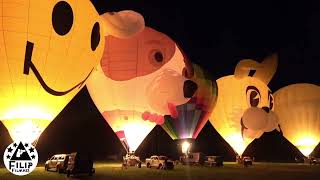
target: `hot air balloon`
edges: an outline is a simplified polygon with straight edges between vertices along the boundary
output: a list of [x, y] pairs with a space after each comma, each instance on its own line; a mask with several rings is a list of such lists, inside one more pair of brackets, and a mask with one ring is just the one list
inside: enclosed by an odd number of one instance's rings
[[306, 83], [299, 84], [295, 84], [284, 87], [275, 92], [274, 96], [275, 98], [275, 111], [279, 118], [279, 121], [284, 138], [285, 137], [294, 145], [299, 149], [304, 156], [308, 157], [315, 147], [319, 144], [320, 140], [320, 86]]
[[[134, 15], [128, 16], [128, 10], [121, 13], [115, 13], [111, 16], [107, 14], [100, 17], [89, 0], [77, 1], [65, 0], [67, 1], [48, 1], [26, 0], [17, 1], [3, 0], [0, 4], [0, 74], [0, 119], [7, 129], [12, 139], [27, 142], [34, 142], [57, 115], [84, 85], [85, 82], [102, 56], [104, 48], [104, 38], [99, 37], [109, 35], [116, 35], [124, 37], [134, 33], [133, 28], [137, 32], [144, 28], [137, 21], [141, 16], [137, 14], [135, 19]], [[109, 25], [112, 21], [121, 23], [114, 25]], [[108, 29], [104, 26], [108, 25]]]
[[218, 132], [231, 146], [238, 155], [241, 156], [245, 149], [255, 138], [259, 138], [263, 133], [271, 131], [278, 127], [278, 119], [273, 111], [273, 97], [271, 92], [267, 85], [276, 71], [277, 65], [277, 55], [268, 56], [261, 64], [253, 60], [242, 60], [236, 66], [234, 75], [225, 76], [217, 80], [218, 88], [218, 97], [216, 105], [212, 113], [210, 120], [211, 123]]
[[[194, 64], [193, 65], [194, 74], [189, 80], [196, 84], [194, 85], [185, 86], [185, 95], [191, 97], [189, 101], [183, 104], [179, 105], [175, 105], [169, 104], [170, 115], [165, 115], [165, 121], [162, 127], [170, 136], [173, 140], [177, 140], [179, 145], [181, 143], [182, 153], [188, 154], [191, 147], [192, 142], [196, 139], [201, 130], [207, 122], [215, 104], [217, 96], [217, 86], [215, 82], [211, 80], [210, 76], [201, 68], [198, 65]], [[193, 94], [188, 95], [190, 90]], [[192, 92], [195, 91], [195, 93]]]
[[188, 77], [193, 75], [193, 68], [174, 41], [164, 34], [157, 31], [147, 26], [142, 32], [131, 38], [127, 39], [122, 39], [111, 37], [106, 38], [106, 45], [103, 57], [99, 65], [93, 73], [88, 82], [87, 87], [91, 97], [97, 107], [113, 130], [117, 135], [121, 141], [127, 152], [135, 151], [144, 139], [157, 124], [161, 125], [165, 122], [163, 115], [170, 114], [168, 107], [183, 104], [189, 101], [193, 92], [189, 90], [189, 95], [184, 96], [184, 87], [194, 85], [194, 82], [188, 81]]

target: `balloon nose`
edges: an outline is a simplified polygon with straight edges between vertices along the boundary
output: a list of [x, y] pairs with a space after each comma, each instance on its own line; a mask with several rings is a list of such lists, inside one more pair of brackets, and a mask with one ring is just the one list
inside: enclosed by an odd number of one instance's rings
[[186, 98], [191, 98], [194, 94], [198, 88], [198, 85], [194, 82], [190, 80], [186, 80], [184, 83], [183, 90], [185, 99]]
[[266, 112], [269, 113], [270, 110], [269, 107], [264, 106], [264, 107], [261, 108]]

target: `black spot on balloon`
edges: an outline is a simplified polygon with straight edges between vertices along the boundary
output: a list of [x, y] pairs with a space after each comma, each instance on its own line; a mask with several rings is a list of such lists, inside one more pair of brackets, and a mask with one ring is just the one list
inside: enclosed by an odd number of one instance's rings
[[248, 75], [249, 77], [253, 77], [256, 72], [256, 70], [250, 70]]
[[98, 22], [96, 22], [93, 27], [91, 35], [91, 48], [94, 52], [95, 51], [99, 44], [100, 40], [100, 26]]
[[158, 51], [156, 53], [155, 51], [154, 58], [155, 60], [160, 63], [162, 62], [164, 58], [162, 53]]
[[62, 36], [67, 34], [71, 29], [73, 24], [73, 12], [71, 7], [68, 3], [64, 1], [60, 1], [54, 6], [52, 14], [52, 25], [56, 33]]

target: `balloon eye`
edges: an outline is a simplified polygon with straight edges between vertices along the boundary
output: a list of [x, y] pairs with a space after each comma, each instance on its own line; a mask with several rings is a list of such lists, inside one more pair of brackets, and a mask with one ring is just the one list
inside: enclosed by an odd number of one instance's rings
[[164, 57], [163, 53], [159, 50], [152, 50], [149, 55], [149, 57], [150, 61], [153, 65], [158, 66], [163, 63], [164, 59]]
[[269, 108], [271, 111], [274, 105], [274, 101], [273, 103], [274, 99], [272, 95], [270, 95]]
[[73, 23], [73, 12], [71, 7], [68, 3], [64, 1], [60, 1], [54, 6], [52, 14], [52, 25], [56, 33], [60, 35], [61, 36], [66, 35], [71, 30]]
[[91, 47], [92, 51], [95, 51], [99, 44], [100, 40], [100, 26], [98, 22], [96, 22], [93, 27], [91, 34]]
[[158, 51], [154, 53], [154, 60], [158, 62], [159, 63], [161, 63], [162, 62], [164, 58], [163, 59], [163, 54], [159, 51]]
[[260, 94], [259, 91], [255, 88], [251, 88], [247, 90], [247, 98], [248, 104], [252, 107], [257, 107], [259, 105], [261, 97], [260, 98]]

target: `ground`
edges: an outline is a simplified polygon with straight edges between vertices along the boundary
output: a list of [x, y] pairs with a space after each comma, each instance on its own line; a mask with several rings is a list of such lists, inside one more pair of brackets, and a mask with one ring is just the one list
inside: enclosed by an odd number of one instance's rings
[[[227, 180], [248, 179], [248, 180], [252, 179], [265, 180], [270, 179], [275, 180], [279, 179], [283, 180], [288, 179], [288, 180], [299, 179], [307, 180], [312, 179], [320, 179], [320, 165], [297, 164], [273, 163], [256, 163], [252, 166], [247, 168], [234, 163], [225, 163], [223, 167], [213, 167], [191, 166], [184, 166], [180, 165], [176, 166], [174, 170], [167, 170], [169, 171], [154, 169], [149, 169], [145, 167], [139, 169], [136, 167], [131, 167], [127, 169], [121, 169], [121, 165], [116, 163], [96, 163], [95, 165], [96, 173], [91, 177], [84, 175], [76, 177], [72, 177], [69, 179], [94, 179], [105, 180], [110, 179], [114, 180], [121, 179], [130, 179], [135, 180], [141, 179], [154, 180], [158, 179], [165, 180], [189, 180], [222, 179]], [[66, 174], [59, 174], [55, 172], [46, 172], [43, 167], [38, 167], [29, 175], [22, 177], [15, 176], [11, 174], [4, 168], [0, 168], [0, 179], [3, 180], [27, 179], [34, 180], [52, 180], [67, 179]]]

